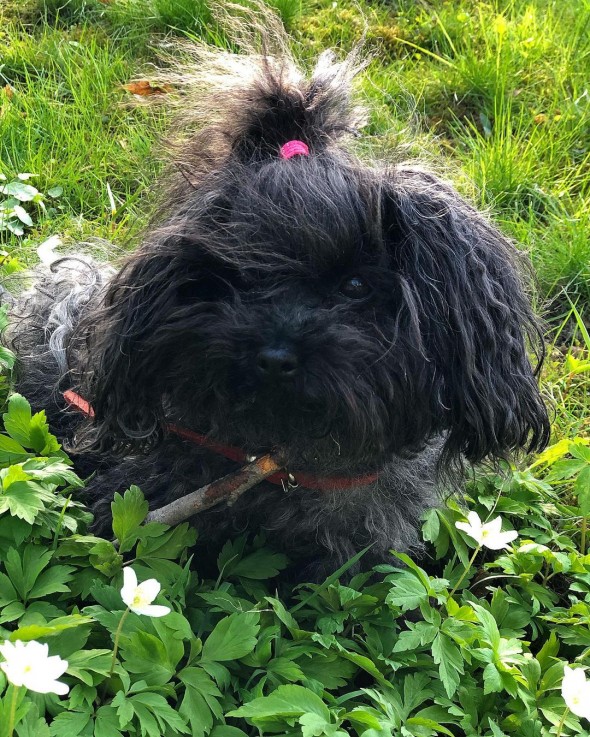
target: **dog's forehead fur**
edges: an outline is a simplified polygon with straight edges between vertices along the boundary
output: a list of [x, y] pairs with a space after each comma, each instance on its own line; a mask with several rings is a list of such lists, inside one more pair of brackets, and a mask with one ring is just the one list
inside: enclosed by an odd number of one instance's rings
[[387, 257], [385, 238], [382, 228], [382, 183], [375, 171], [354, 166], [342, 166], [338, 159], [326, 153], [318, 156], [300, 157], [292, 161], [273, 160], [260, 164], [256, 169], [237, 167], [222, 178], [215, 178], [208, 186], [210, 190], [205, 198], [199, 191], [185, 205], [184, 210], [165, 226], [169, 231], [172, 227], [180, 237], [185, 239], [188, 259], [206, 254], [244, 272], [251, 269], [268, 273], [287, 269], [293, 276], [298, 273], [320, 277], [332, 273], [343, 275], [362, 265], [383, 264]]

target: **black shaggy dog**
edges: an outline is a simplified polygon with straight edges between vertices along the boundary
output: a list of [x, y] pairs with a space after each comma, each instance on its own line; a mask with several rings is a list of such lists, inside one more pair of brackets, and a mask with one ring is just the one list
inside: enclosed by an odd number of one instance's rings
[[[43, 407], [84, 475], [95, 471], [87, 490], [100, 527], [107, 527], [112, 493], [137, 483], [154, 509], [237, 468], [237, 460], [279, 448], [287, 460], [288, 481], [264, 482], [243, 495], [234, 506], [212, 509], [193, 520], [204, 540], [217, 541], [233, 531], [264, 528], [274, 544], [323, 575], [370, 543], [374, 562], [393, 548], [406, 550], [417, 543], [416, 524], [443, 484], [459, 480], [463, 463], [504, 457], [516, 448], [541, 449], [548, 440], [548, 418], [528, 355], [542, 360], [542, 338], [523, 285], [521, 256], [509, 241], [449, 184], [418, 165], [359, 161], [348, 144], [363, 120], [351, 94], [354, 58], [338, 63], [325, 53], [309, 77], [302, 76], [288, 57], [219, 54], [196, 50], [197, 85], [180, 97], [182, 142], [164, 179], [165, 190], [140, 247], [115, 270], [84, 257], [63, 258], [37, 274], [33, 289], [12, 300], [12, 341], [20, 358], [19, 388], [38, 410]], [[86, 417], [63, 400], [68, 389], [92, 404], [94, 417]], [[186, 69], [167, 79], [186, 83]]]

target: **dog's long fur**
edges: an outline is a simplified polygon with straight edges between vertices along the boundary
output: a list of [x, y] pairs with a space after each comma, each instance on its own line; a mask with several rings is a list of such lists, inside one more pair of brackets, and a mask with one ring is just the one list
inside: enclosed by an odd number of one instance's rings
[[[54, 428], [71, 448], [81, 473], [97, 472], [87, 487], [100, 526], [108, 524], [108, 506], [114, 492], [138, 483], [154, 508], [232, 470], [234, 463], [165, 431], [170, 421], [255, 454], [280, 446], [288, 455], [288, 470], [332, 476], [380, 472], [376, 483], [345, 491], [284, 490], [266, 483], [243, 495], [236, 505], [202, 514], [194, 521], [209, 541], [236, 530], [266, 528], [277, 545], [326, 572], [369, 543], [376, 559], [390, 548], [409, 549], [417, 543], [416, 524], [423, 510], [434, 503], [443, 478], [456, 483], [463, 463], [503, 457], [515, 449], [542, 449], [549, 435], [548, 417], [535, 380], [543, 353], [541, 333], [523, 284], [523, 260], [511, 242], [446, 182], [418, 165], [359, 161], [346, 142], [363, 118], [351, 92], [355, 58], [338, 63], [325, 54], [310, 78], [303, 77], [289, 57], [210, 55], [204, 65], [202, 51], [196, 94], [183, 97], [185, 137], [165, 178], [165, 195], [139, 248], [125, 259], [117, 272], [84, 257], [57, 260], [15, 304], [11, 338], [20, 358], [19, 388], [37, 409], [46, 408]], [[259, 351], [279, 346], [299, 361], [296, 377], [280, 382], [259, 376]], [[94, 405], [94, 422], [64, 408], [61, 392], [72, 387]], [[281, 160], [278, 149], [292, 138], [306, 141], [311, 155]], [[364, 282], [358, 299], [345, 295], [354, 276]], [[187, 72], [174, 70], [168, 80], [184, 79]]]

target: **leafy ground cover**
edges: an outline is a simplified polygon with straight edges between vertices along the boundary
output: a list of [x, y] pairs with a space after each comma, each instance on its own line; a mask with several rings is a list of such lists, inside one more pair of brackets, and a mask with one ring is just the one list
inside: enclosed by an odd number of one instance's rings
[[[115, 490], [113, 540], [99, 539], [88, 532], [89, 514], [75, 498], [81, 484], [41, 414], [32, 417], [25, 398], [8, 395], [12, 355], [0, 351], [0, 400], [4, 413], [0, 452], [0, 640], [46, 643], [50, 654], [66, 661], [67, 696], [43, 695], [0, 676], [0, 735], [24, 737], [171, 737], [184, 734], [223, 737], [257, 734], [401, 736], [459, 735], [492, 737], [590, 734], [588, 721], [567, 708], [561, 691], [565, 663], [584, 670], [590, 653], [590, 563], [587, 522], [590, 511], [590, 338], [584, 324], [590, 296], [589, 189], [589, 100], [590, 6], [588, 1], [430, 2], [363, 3], [274, 1], [303, 57], [331, 44], [346, 50], [366, 31], [368, 47], [378, 56], [363, 78], [362, 91], [376, 108], [362, 146], [375, 153], [390, 142], [429, 159], [497, 218], [530, 252], [539, 276], [541, 300], [552, 300], [549, 357], [542, 382], [554, 413], [553, 446], [538, 458], [524, 458], [498, 473], [483, 469], [468, 480], [466, 496], [428, 514], [422, 527], [427, 552], [418, 560], [392, 554], [392, 565], [348, 580], [337, 574], [321, 585], [277, 586], [275, 575], [289, 563], [258, 538], [230, 540], [220, 555], [216, 580], [203, 579], [191, 551], [195, 534], [185, 525], [172, 529], [145, 521], [146, 508], [139, 489]], [[0, 7], [0, 274], [6, 275], [35, 260], [38, 243], [58, 233], [64, 240], [99, 236], [131, 244], [147, 213], [146, 198], [159, 169], [153, 146], [166, 129], [166, 113], [130, 105], [129, 80], [154, 62], [153, 39], [188, 33], [215, 43], [222, 41], [203, 0], [59, 0], [8, 2]], [[162, 589], [155, 602], [173, 610], [158, 619], [128, 609], [121, 596], [123, 563], [132, 566], [141, 582], [155, 577]], [[470, 508], [485, 520], [498, 516], [519, 535], [506, 550], [490, 550], [456, 527]]]

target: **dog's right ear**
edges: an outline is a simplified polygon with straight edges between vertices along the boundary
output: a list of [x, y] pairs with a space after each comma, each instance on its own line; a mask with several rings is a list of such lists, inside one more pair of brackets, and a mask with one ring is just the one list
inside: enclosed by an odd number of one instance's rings
[[189, 266], [180, 262], [180, 249], [176, 240], [143, 247], [131, 256], [109, 283], [100, 297], [86, 312], [76, 330], [70, 349], [74, 354], [70, 363], [81, 366], [79, 393], [92, 404], [94, 411], [94, 427], [80, 440], [98, 450], [138, 451], [156, 442], [161, 435], [165, 424], [165, 405], [171, 367], [174, 357], [187, 350], [190, 341], [189, 316], [190, 307], [179, 296], [179, 284], [186, 280]]
[[406, 314], [407, 323], [418, 327], [421, 349], [430, 369], [431, 385], [428, 391], [434, 425], [446, 435], [445, 452], [448, 459], [462, 456], [473, 462], [488, 457], [504, 457], [512, 450], [524, 448], [530, 451], [543, 448], [549, 440], [550, 427], [546, 409], [539, 392], [536, 376], [544, 355], [542, 334], [524, 287], [522, 254], [483, 215], [470, 205], [446, 182], [420, 168], [399, 166], [388, 179], [382, 206], [383, 227], [394, 268], [401, 283], [398, 308]]

